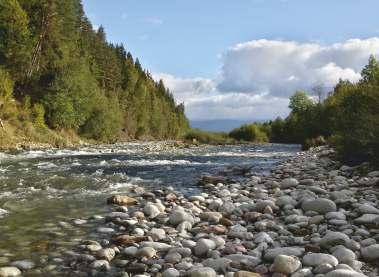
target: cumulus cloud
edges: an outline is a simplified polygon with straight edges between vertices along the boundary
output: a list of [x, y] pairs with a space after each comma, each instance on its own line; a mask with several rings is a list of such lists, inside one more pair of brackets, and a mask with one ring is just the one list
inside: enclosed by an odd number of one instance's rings
[[330, 45], [323, 45], [315, 43], [300, 43], [291, 41], [257, 40], [239, 44], [228, 50], [223, 56], [223, 61], [218, 88], [221, 92], [231, 92], [235, 91], [252, 94], [259, 92], [265, 92], [272, 96], [287, 97], [298, 89], [310, 89], [313, 85], [321, 84], [330, 88], [334, 86], [340, 78], [355, 81], [360, 78], [360, 71], [367, 61], [370, 54], [379, 55], [379, 38], [371, 38], [366, 40], [354, 39]]
[[371, 38], [366, 40], [354, 39], [345, 42], [328, 45], [322, 45], [318, 43], [301, 43], [290, 41], [264, 40], [257, 40], [239, 44], [227, 50], [222, 57], [222, 66], [219, 74], [215, 80], [204, 78], [179, 78], [169, 74], [154, 74], [155, 79], [163, 79], [167, 87], [172, 91], [178, 102], [185, 102], [187, 114], [191, 119], [267, 119], [288, 115], [288, 97], [296, 90], [309, 90], [313, 87], [321, 84], [326, 88], [331, 88], [341, 79], [349, 80], [354, 82], [359, 80], [362, 67], [366, 64], [370, 54], [379, 55], [379, 38]]

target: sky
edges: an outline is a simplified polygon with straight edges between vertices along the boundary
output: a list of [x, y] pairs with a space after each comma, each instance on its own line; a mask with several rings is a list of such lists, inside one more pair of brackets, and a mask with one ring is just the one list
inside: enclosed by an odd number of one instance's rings
[[361, 70], [371, 54], [379, 56], [379, 21], [377, 15], [379, 8], [379, 1], [375, 0], [177, 0], [83, 0], [84, 8], [94, 27], [104, 26], [109, 41], [123, 44], [157, 80], [162, 78], [166, 85], [173, 93], [178, 103], [184, 102], [187, 116], [192, 120], [213, 119], [265, 120], [288, 115], [288, 97], [296, 90], [305, 90], [311, 92], [313, 87], [322, 86], [325, 91], [329, 90], [341, 79], [347, 79], [353, 82], [359, 80]]

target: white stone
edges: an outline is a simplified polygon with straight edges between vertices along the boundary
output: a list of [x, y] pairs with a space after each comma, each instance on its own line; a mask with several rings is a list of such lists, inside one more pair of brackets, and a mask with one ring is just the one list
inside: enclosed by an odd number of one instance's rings
[[298, 269], [300, 268], [301, 264], [300, 260], [296, 257], [284, 255], [277, 255], [272, 266], [272, 271], [281, 273], [290, 274], [294, 272]]

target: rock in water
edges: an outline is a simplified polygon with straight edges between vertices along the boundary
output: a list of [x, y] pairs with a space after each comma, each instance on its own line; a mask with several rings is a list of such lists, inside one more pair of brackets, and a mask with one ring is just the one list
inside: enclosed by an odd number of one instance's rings
[[12, 277], [21, 276], [22, 273], [21, 272], [17, 267], [1, 267], [0, 270], [0, 277]]
[[324, 198], [319, 198], [312, 200], [308, 200], [304, 201], [302, 205], [302, 209], [305, 211], [313, 211], [317, 212], [321, 214], [325, 214], [329, 212], [333, 212], [337, 210], [336, 204], [332, 201], [328, 199]]
[[134, 198], [128, 196], [116, 195], [107, 199], [107, 203], [109, 204], [113, 204], [121, 206], [125, 206], [134, 205], [138, 203], [138, 201]]
[[297, 257], [288, 256], [284, 255], [278, 255], [275, 259], [272, 267], [272, 271], [281, 273], [290, 274], [296, 271], [301, 265], [301, 263]]

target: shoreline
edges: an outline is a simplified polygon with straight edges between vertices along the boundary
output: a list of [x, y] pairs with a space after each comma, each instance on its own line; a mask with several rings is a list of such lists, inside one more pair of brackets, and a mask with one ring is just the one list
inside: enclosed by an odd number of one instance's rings
[[[329, 277], [346, 276], [378, 276], [377, 270], [371, 267], [370, 261], [379, 258], [379, 231], [373, 222], [379, 222], [379, 211], [371, 201], [377, 201], [379, 194], [369, 194], [379, 183], [379, 172], [372, 172], [366, 177], [354, 176], [354, 168], [344, 166], [328, 157], [334, 152], [325, 148], [318, 148], [302, 152], [273, 169], [270, 176], [249, 176], [241, 183], [229, 183], [221, 178], [208, 179], [203, 186], [204, 193], [187, 198], [167, 188], [160, 191], [135, 193], [134, 197], [120, 196], [107, 201], [115, 204], [115, 211], [106, 216], [104, 227], [114, 230], [105, 242], [86, 241], [81, 243], [79, 253], [73, 252], [69, 258], [72, 270], [77, 273], [86, 272], [92, 276], [104, 272], [108, 276], [126, 276], [125, 272], [142, 276], [154, 276], [161, 273], [165, 276], [215, 276], [220, 273], [226, 276], [325, 276]], [[84, 254], [88, 259], [83, 263]]]
[[[348, 277], [378, 276], [378, 270], [373, 267], [373, 262], [379, 258], [379, 210], [375, 207], [379, 202], [379, 172], [375, 171], [363, 176], [358, 175], [359, 168], [345, 166], [331, 159], [333, 151], [322, 146], [299, 154], [277, 165], [268, 176], [249, 174], [238, 184], [225, 176], [213, 176], [202, 179], [203, 193], [186, 197], [167, 186], [160, 190], [146, 191], [139, 187], [131, 194], [118, 196], [108, 199], [108, 203], [114, 205], [114, 211], [102, 216], [92, 216], [103, 222], [97, 229], [102, 235], [102, 240], [94, 241], [89, 238], [80, 242], [78, 246], [67, 252], [62, 266], [51, 268], [47, 274], [53, 275], [68, 272], [76, 276], [156, 276], [173, 277], [178, 276], [207, 277], [223, 276], [282, 277], [305, 277], [309, 276]], [[13, 263], [13, 267], [0, 270], [0, 277], [3, 270], [25, 270], [25, 264]]]

